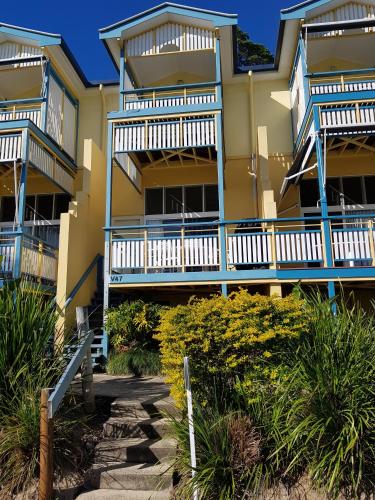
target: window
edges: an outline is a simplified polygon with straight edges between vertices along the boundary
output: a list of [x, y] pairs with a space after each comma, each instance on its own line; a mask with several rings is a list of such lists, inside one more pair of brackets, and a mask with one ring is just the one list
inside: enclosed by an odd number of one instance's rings
[[13, 221], [15, 217], [15, 198], [13, 197], [4, 197], [2, 198], [1, 209], [1, 221], [4, 222], [13, 222]]
[[204, 187], [205, 195], [205, 210], [206, 212], [217, 211], [219, 210], [218, 193], [218, 187], [215, 185], [208, 185]]
[[340, 205], [341, 203], [341, 194], [340, 179], [338, 178], [327, 178], [326, 183], [326, 191], [327, 201], [328, 205], [333, 206]]
[[146, 204], [145, 211], [146, 215], [152, 215], [161, 214], [164, 212], [163, 207], [163, 188], [154, 188], [152, 189], [146, 189]]
[[300, 191], [301, 207], [316, 207], [320, 198], [319, 194], [319, 190], [318, 183], [317, 179], [311, 179], [307, 180], [302, 180], [300, 187]]
[[363, 200], [362, 187], [362, 177], [343, 177], [342, 180], [343, 185], [344, 201], [345, 205], [357, 204], [361, 204], [365, 201]]
[[185, 213], [199, 212], [203, 212], [203, 186], [190, 186], [185, 188]]
[[66, 194], [56, 194], [55, 197], [54, 215], [53, 218], [56, 219], [60, 219], [61, 214], [67, 212], [69, 207], [69, 204], [71, 200], [71, 196]]
[[170, 214], [179, 213], [183, 212], [183, 191], [182, 187], [173, 187], [169, 188], [165, 188], [165, 213]]
[[[25, 221], [42, 220], [59, 220], [62, 212], [67, 212], [69, 203], [71, 200], [71, 196], [63, 193], [58, 193], [54, 194], [26, 195], [25, 217]], [[12, 222], [15, 218], [15, 200], [14, 196], [9, 196], [1, 198], [1, 209], [0, 218], [1, 222]]]
[[37, 198], [36, 214], [36, 218], [39, 219], [52, 220], [53, 216], [53, 196], [49, 195], [38, 195]]
[[375, 204], [375, 176], [369, 176], [364, 178], [365, 184], [366, 202], [369, 204]]
[[181, 214], [184, 213], [193, 213], [218, 212], [218, 189], [217, 185], [195, 185], [193, 186], [182, 186], [159, 188], [150, 188], [145, 190], [145, 215]]

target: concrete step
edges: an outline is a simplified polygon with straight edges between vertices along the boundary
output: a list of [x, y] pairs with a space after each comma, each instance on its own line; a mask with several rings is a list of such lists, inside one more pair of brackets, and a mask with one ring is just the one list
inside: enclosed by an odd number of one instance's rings
[[147, 463], [155, 463], [169, 460], [175, 456], [176, 452], [176, 440], [164, 438], [159, 440], [135, 438], [122, 438], [113, 440], [106, 440], [99, 442], [95, 449], [95, 463], [120, 462]]
[[169, 464], [154, 464], [122, 463], [114, 462], [116, 463], [98, 464], [94, 464], [92, 468], [87, 472], [85, 483], [93, 488], [104, 489], [131, 490], [144, 491], [154, 491], [165, 490], [173, 487], [172, 477], [174, 472]]
[[127, 490], [105, 489], [101, 490], [99, 489], [88, 492], [82, 494], [77, 497], [76, 496], [76, 500], [169, 500], [173, 497], [169, 490], [159, 491], [141, 491]]
[[157, 417], [139, 420], [139, 418], [129, 417], [111, 417], [103, 424], [103, 436], [106, 438], [123, 438], [127, 437], [132, 438], [144, 438], [155, 439], [164, 437], [170, 429], [170, 423], [168, 419]]
[[121, 416], [122, 417], [131, 417], [143, 419], [167, 415], [178, 415], [178, 411], [174, 405], [171, 398], [162, 399], [157, 401], [153, 400], [146, 401], [132, 400], [120, 397], [115, 399], [112, 403], [111, 408], [111, 415], [115, 417]]

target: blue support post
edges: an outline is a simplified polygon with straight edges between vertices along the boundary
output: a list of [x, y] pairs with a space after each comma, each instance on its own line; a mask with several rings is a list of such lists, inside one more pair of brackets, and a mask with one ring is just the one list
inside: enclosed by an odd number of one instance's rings
[[[28, 164], [29, 140], [29, 132], [27, 128], [22, 131], [22, 161], [18, 197], [18, 225], [17, 229], [23, 232], [24, 228], [26, 201], [27, 174]], [[15, 238], [15, 258], [13, 272], [13, 276], [16, 280], [21, 277], [22, 242], [22, 234]]]
[[307, 65], [306, 54], [305, 45], [304, 41], [302, 37], [302, 33], [300, 33], [299, 41], [298, 44], [298, 48], [300, 55], [302, 67], [303, 79], [303, 85], [305, 101], [305, 106], [307, 106], [310, 97], [309, 84]]
[[[107, 141], [107, 150], [106, 193], [106, 206], [105, 223], [106, 227], [111, 226], [112, 218], [112, 178], [113, 166], [112, 162], [113, 136], [113, 124], [108, 122]], [[109, 279], [111, 271], [110, 266], [110, 259], [111, 247], [110, 249], [111, 233], [106, 230], [105, 235], [104, 271], [104, 290], [103, 299], [104, 321], [105, 322], [106, 311], [109, 305]], [[108, 337], [104, 329], [103, 332], [103, 342], [102, 346], [103, 350], [103, 354], [107, 359], [108, 353]]]
[[[227, 259], [226, 236], [226, 231], [223, 223], [225, 219], [225, 202], [224, 191], [225, 187], [224, 172], [223, 132], [222, 127], [222, 112], [219, 112], [216, 116], [216, 132], [217, 154], [217, 165], [218, 187], [219, 220], [221, 224], [219, 226], [219, 237], [220, 259], [220, 271], [227, 271]], [[218, 32], [216, 32], [215, 44], [216, 72], [216, 79], [217, 85], [216, 89], [218, 102], [222, 103], [221, 65], [220, 40], [218, 36]], [[222, 283], [221, 286], [222, 294], [227, 296], [228, 288], [226, 283]]]
[[46, 133], [47, 127], [48, 104], [49, 95], [50, 75], [50, 63], [48, 60], [46, 63], [46, 69], [44, 77], [44, 87], [43, 98], [44, 100], [42, 105], [41, 116], [41, 130]]
[[123, 111], [124, 109], [124, 96], [123, 92], [125, 91], [125, 64], [124, 49], [125, 48], [121, 47], [120, 52], [120, 72], [119, 99], [119, 111]]
[[[319, 191], [323, 229], [324, 246], [326, 262], [327, 267], [334, 267], [331, 238], [330, 229], [330, 223], [328, 217], [328, 206], [325, 185], [325, 176], [322, 143], [321, 139], [318, 133], [320, 129], [320, 121], [318, 107], [314, 106], [313, 111], [314, 123], [316, 135], [315, 139], [317, 163], [317, 168]], [[335, 297], [335, 285], [333, 281], [328, 281], [328, 295], [331, 300]], [[333, 309], [334, 311], [337, 305], [333, 305]]]

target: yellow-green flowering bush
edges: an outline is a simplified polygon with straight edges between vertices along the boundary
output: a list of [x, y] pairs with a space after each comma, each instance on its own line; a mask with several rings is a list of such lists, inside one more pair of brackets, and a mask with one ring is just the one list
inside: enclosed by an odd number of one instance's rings
[[233, 381], [236, 377], [243, 377], [245, 373], [251, 372], [274, 378], [277, 364], [287, 344], [293, 344], [307, 326], [305, 302], [293, 295], [283, 298], [249, 294], [245, 289], [231, 294], [228, 298], [218, 295], [208, 299], [192, 298], [188, 305], [180, 305], [162, 311], [158, 332], [155, 337], [160, 343], [162, 365], [168, 381], [172, 386], [172, 395], [180, 406], [183, 404], [183, 356], [189, 356], [195, 385], [206, 383], [212, 377], [219, 376]]

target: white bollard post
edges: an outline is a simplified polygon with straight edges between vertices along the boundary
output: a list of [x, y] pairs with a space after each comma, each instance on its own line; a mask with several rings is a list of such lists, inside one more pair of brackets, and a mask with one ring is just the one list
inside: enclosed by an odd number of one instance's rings
[[[192, 477], [194, 477], [196, 473], [196, 458], [195, 439], [194, 430], [193, 413], [192, 396], [190, 380], [189, 359], [188, 357], [184, 357], [184, 377], [187, 400], [188, 419], [189, 427], [189, 431], [190, 449], [191, 459]], [[194, 487], [193, 500], [198, 500], [198, 491]]]

